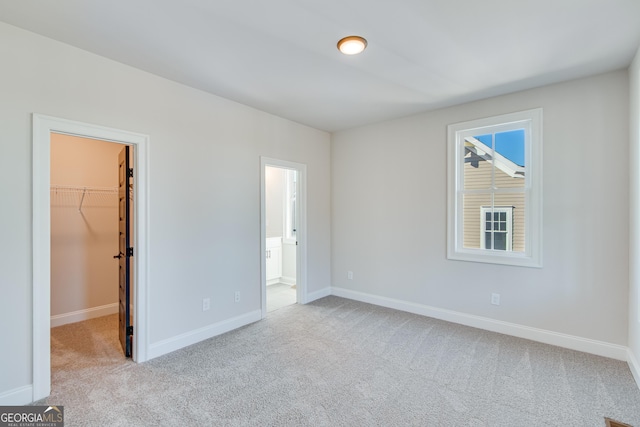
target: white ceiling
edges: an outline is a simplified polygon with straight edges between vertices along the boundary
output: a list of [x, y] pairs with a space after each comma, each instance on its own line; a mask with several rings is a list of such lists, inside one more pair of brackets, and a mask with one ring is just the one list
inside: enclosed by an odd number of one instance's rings
[[[334, 131], [547, 84], [628, 67], [640, 43], [640, 0], [203, 0], [0, 0], [0, 20], [158, 75], [319, 129]], [[353, 33], [367, 38], [370, 46], [359, 56], [344, 56], [335, 49], [337, 40]]]

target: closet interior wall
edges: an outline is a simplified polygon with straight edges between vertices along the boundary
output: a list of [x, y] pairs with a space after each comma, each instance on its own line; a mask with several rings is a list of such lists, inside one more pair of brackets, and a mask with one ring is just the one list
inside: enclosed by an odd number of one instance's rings
[[52, 133], [51, 138], [51, 321], [52, 327], [118, 312], [118, 260], [112, 257], [118, 253], [118, 154], [124, 145]]

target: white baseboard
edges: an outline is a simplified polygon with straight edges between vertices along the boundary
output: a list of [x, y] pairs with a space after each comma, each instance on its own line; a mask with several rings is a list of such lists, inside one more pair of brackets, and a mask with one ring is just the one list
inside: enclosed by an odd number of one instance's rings
[[627, 362], [638, 387], [640, 388], [640, 364], [638, 364], [638, 361], [631, 350], [632, 349], [628, 349], [627, 356]]
[[307, 299], [306, 303], [309, 303], [318, 299], [323, 298], [332, 294], [332, 288], [328, 287], [314, 292], [307, 294]]
[[275, 278], [277, 279], [270, 279], [266, 281], [266, 284], [267, 286], [276, 284], [280, 283], [280, 278]]
[[118, 313], [118, 303], [114, 303], [105, 305], [82, 310], [50, 316], [50, 326], [52, 327], [61, 326], [66, 324], [78, 322], [108, 315]]
[[32, 385], [28, 385], [1, 393], [0, 394], [0, 406], [13, 406], [24, 405], [33, 402], [33, 389]]
[[628, 361], [628, 347], [585, 338], [516, 324], [425, 305], [364, 293], [336, 287], [331, 287], [332, 295], [399, 310], [473, 327], [557, 346], [588, 353], [624, 361]]
[[150, 345], [147, 360], [149, 360], [199, 342], [230, 331], [254, 322], [261, 320], [262, 316], [261, 310], [257, 310], [248, 313], [179, 335]]
[[296, 285], [296, 278], [294, 277], [288, 277], [282, 276], [279, 281], [284, 284], [291, 285], [291, 286]]

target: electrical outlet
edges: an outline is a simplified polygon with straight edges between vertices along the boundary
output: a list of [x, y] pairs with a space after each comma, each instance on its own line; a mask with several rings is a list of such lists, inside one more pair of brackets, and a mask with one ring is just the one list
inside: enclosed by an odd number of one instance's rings
[[202, 311], [206, 311], [210, 309], [210, 298], [204, 298], [202, 301]]
[[353, 273], [352, 271], [348, 271], [347, 274], [348, 280], [353, 280]]
[[239, 291], [235, 291], [235, 294], [234, 299], [235, 303], [241, 302], [240, 301], [240, 293]]
[[491, 304], [496, 305], [500, 305], [500, 294], [494, 293], [492, 293], [491, 296]]

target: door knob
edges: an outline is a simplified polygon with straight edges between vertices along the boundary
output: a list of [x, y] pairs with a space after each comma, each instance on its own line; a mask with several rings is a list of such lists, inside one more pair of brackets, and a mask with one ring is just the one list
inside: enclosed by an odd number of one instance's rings
[[122, 255], [124, 254], [120, 253], [117, 255], [112, 257], [115, 259], [120, 259], [124, 256]]

